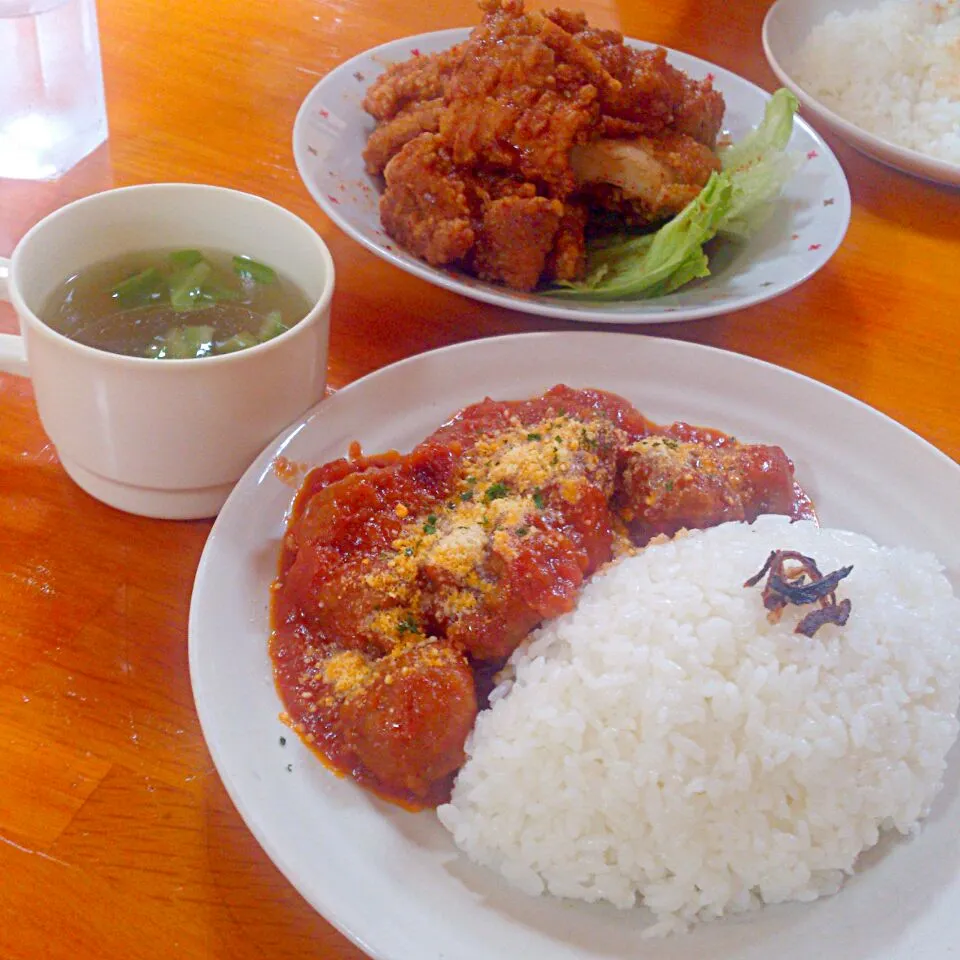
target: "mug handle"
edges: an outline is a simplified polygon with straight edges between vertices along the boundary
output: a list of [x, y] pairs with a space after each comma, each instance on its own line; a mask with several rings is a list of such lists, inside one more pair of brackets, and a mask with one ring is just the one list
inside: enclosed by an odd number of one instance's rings
[[[28, 376], [28, 369], [27, 358], [23, 338], [19, 335], [0, 334], [0, 373], [9, 373], [24, 376]], [[9, 280], [10, 260], [0, 257], [0, 300], [10, 302]]]

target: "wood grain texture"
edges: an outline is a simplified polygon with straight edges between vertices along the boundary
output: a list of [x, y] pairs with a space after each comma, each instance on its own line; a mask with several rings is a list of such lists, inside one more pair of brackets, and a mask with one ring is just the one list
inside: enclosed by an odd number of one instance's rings
[[[0, 374], [0, 862], [0, 956], [14, 960], [156, 960], [182, 957], [356, 960], [363, 955], [309, 908], [277, 872], [243, 825], [219, 783], [199, 730], [187, 674], [186, 625], [192, 579], [210, 524], [155, 522], [126, 516], [93, 501], [68, 480], [36, 417], [29, 381]], [[100, 19], [111, 134], [109, 142], [62, 180], [46, 185], [0, 181], [0, 254], [8, 254], [32, 222], [71, 199], [111, 186], [170, 180], [204, 181], [257, 192], [290, 208], [316, 227], [330, 246], [338, 268], [329, 381], [336, 388], [404, 356], [459, 341], [509, 332], [578, 328], [468, 301], [399, 272], [340, 234], [312, 202], [295, 172], [290, 143], [295, 112], [314, 83], [336, 64], [366, 48], [404, 35], [475, 22], [469, 0], [417, 5], [404, 0], [303, 0], [187, 3], [183, 0], [102, 1]], [[802, 287], [775, 301], [723, 317], [639, 331], [715, 345], [772, 361], [838, 387], [896, 418], [956, 459], [960, 454], [956, 383], [960, 360], [960, 194], [889, 170], [830, 139], [850, 178], [855, 209], [847, 240], [828, 266]], [[758, 38], [767, 0], [597, 0], [582, 4], [595, 23], [691, 52], [774, 89]], [[0, 306], [0, 330], [14, 330], [12, 311]]]

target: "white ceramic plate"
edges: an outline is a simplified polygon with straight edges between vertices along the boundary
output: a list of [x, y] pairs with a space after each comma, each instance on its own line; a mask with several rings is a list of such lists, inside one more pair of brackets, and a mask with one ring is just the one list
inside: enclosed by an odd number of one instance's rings
[[[382, 183], [365, 172], [361, 154], [375, 122], [360, 107], [367, 87], [392, 62], [407, 59], [416, 51], [427, 53], [448, 48], [468, 36], [468, 29], [453, 29], [394, 41], [354, 57], [325, 76], [304, 100], [296, 119], [293, 138], [294, 158], [303, 181], [318, 204], [339, 227], [378, 256], [423, 279], [475, 299], [530, 313], [588, 322], [663, 323], [731, 312], [778, 296], [809, 278], [830, 259], [845, 235], [850, 216], [850, 194], [843, 171], [829, 148], [805, 122], [797, 121], [790, 147], [804, 158], [802, 166], [789, 183], [770, 222], [746, 244], [719, 243], [710, 261], [712, 276], [655, 300], [613, 303], [560, 301], [533, 293], [515, 293], [451, 269], [434, 268], [400, 248], [382, 230], [377, 206]], [[769, 95], [739, 76], [684, 53], [668, 51], [672, 64], [698, 79], [713, 74], [715, 85], [726, 97], [725, 128], [738, 139], [760, 121]], [[651, 44], [628, 41], [641, 48]]]
[[370, 955], [381, 960], [701, 960], [942, 960], [960, 938], [960, 758], [954, 750], [947, 783], [922, 834], [914, 841], [886, 844], [837, 896], [814, 904], [779, 907], [701, 927], [686, 937], [640, 944], [648, 913], [524, 896], [506, 887], [494, 874], [468, 864], [431, 812], [412, 814], [384, 803], [323, 767], [277, 719], [280, 708], [268, 656], [268, 593], [292, 491], [276, 478], [270, 465], [277, 454], [315, 464], [344, 454], [353, 439], [369, 451], [409, 448], [459, 408], [484, 397], [515, 398], [533, 395], [559, 382], [620, 392], [657, 420], [677, 418], [721, 428], [745, 439], [780, 442], [795, 460], [799, 477], [817, 503], [824, 523], [866, 532], [883, 541], [931, 549], [942, 557], [956, 586], [960, 581], [960, 467], [900, 425], [841, 393], [790, 372], [741, 356], [683, 342], [625, 334], [580, 332], [532, 334], [482, 340], [424, 354], [369, 375], [327, 399], [268, 448], [241, 480], [213, 527], [197, 573], [190, 614], [190, 668], [197, 709], [216, 766], [241, 815], [272, 859], [307, 900]]
[[777, 0], [765, 17], [762, 32], [763, 47], [770, 66], [781, 82], [795, 93], [807, 114], [865, 154], [883, 163], [918, 177], [954, 186], [960, 186], [960, 166], [887, 141], [843, 118], [801, 87], [791, 75], [789, 66], [814, 27], [834, 11], [844, 14], [874, 6], [881, 0]]

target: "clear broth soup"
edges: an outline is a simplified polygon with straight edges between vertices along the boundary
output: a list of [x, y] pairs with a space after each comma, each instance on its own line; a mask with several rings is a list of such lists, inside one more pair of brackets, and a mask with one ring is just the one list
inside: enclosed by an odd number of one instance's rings
[[313, 304], [299, 288], [272, 267], [244, 256], [220, 250], [178, 249], [130, 253], [92, 265], [64, 280], [49, 297], [40, 316], [49, 326], [75, 341], [107, 351], [128, 356], [162, 359], [187, 359], [221, 355], [261, 344], [287, 330], [306, 316]]

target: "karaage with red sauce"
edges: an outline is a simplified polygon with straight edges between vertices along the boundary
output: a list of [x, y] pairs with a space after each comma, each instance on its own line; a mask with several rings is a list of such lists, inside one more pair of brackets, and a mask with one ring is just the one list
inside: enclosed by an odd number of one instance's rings
[[272, 659], [289, 724], [334, 767], [380, 793], [410, 805], [433, 805], [446, 799], [484, 695], [484, 683], [538, 623], [573, 609], [581, 585], [601, 564], [657, 535], [732, 520], [753, 520], [762, 512], [811, 517], [812, 507], [795, 482], [792, 464], [780, 447], [741, 443], [719, 432], [681, 424], [660, 427], [613, 394], [558, 386], [539, 398], [508, 402], [484, 401], [463, 410], [409, 453], [364, 457], [359, 451], [311, 471], [302, 484], [288, 522], [273, 599]]

